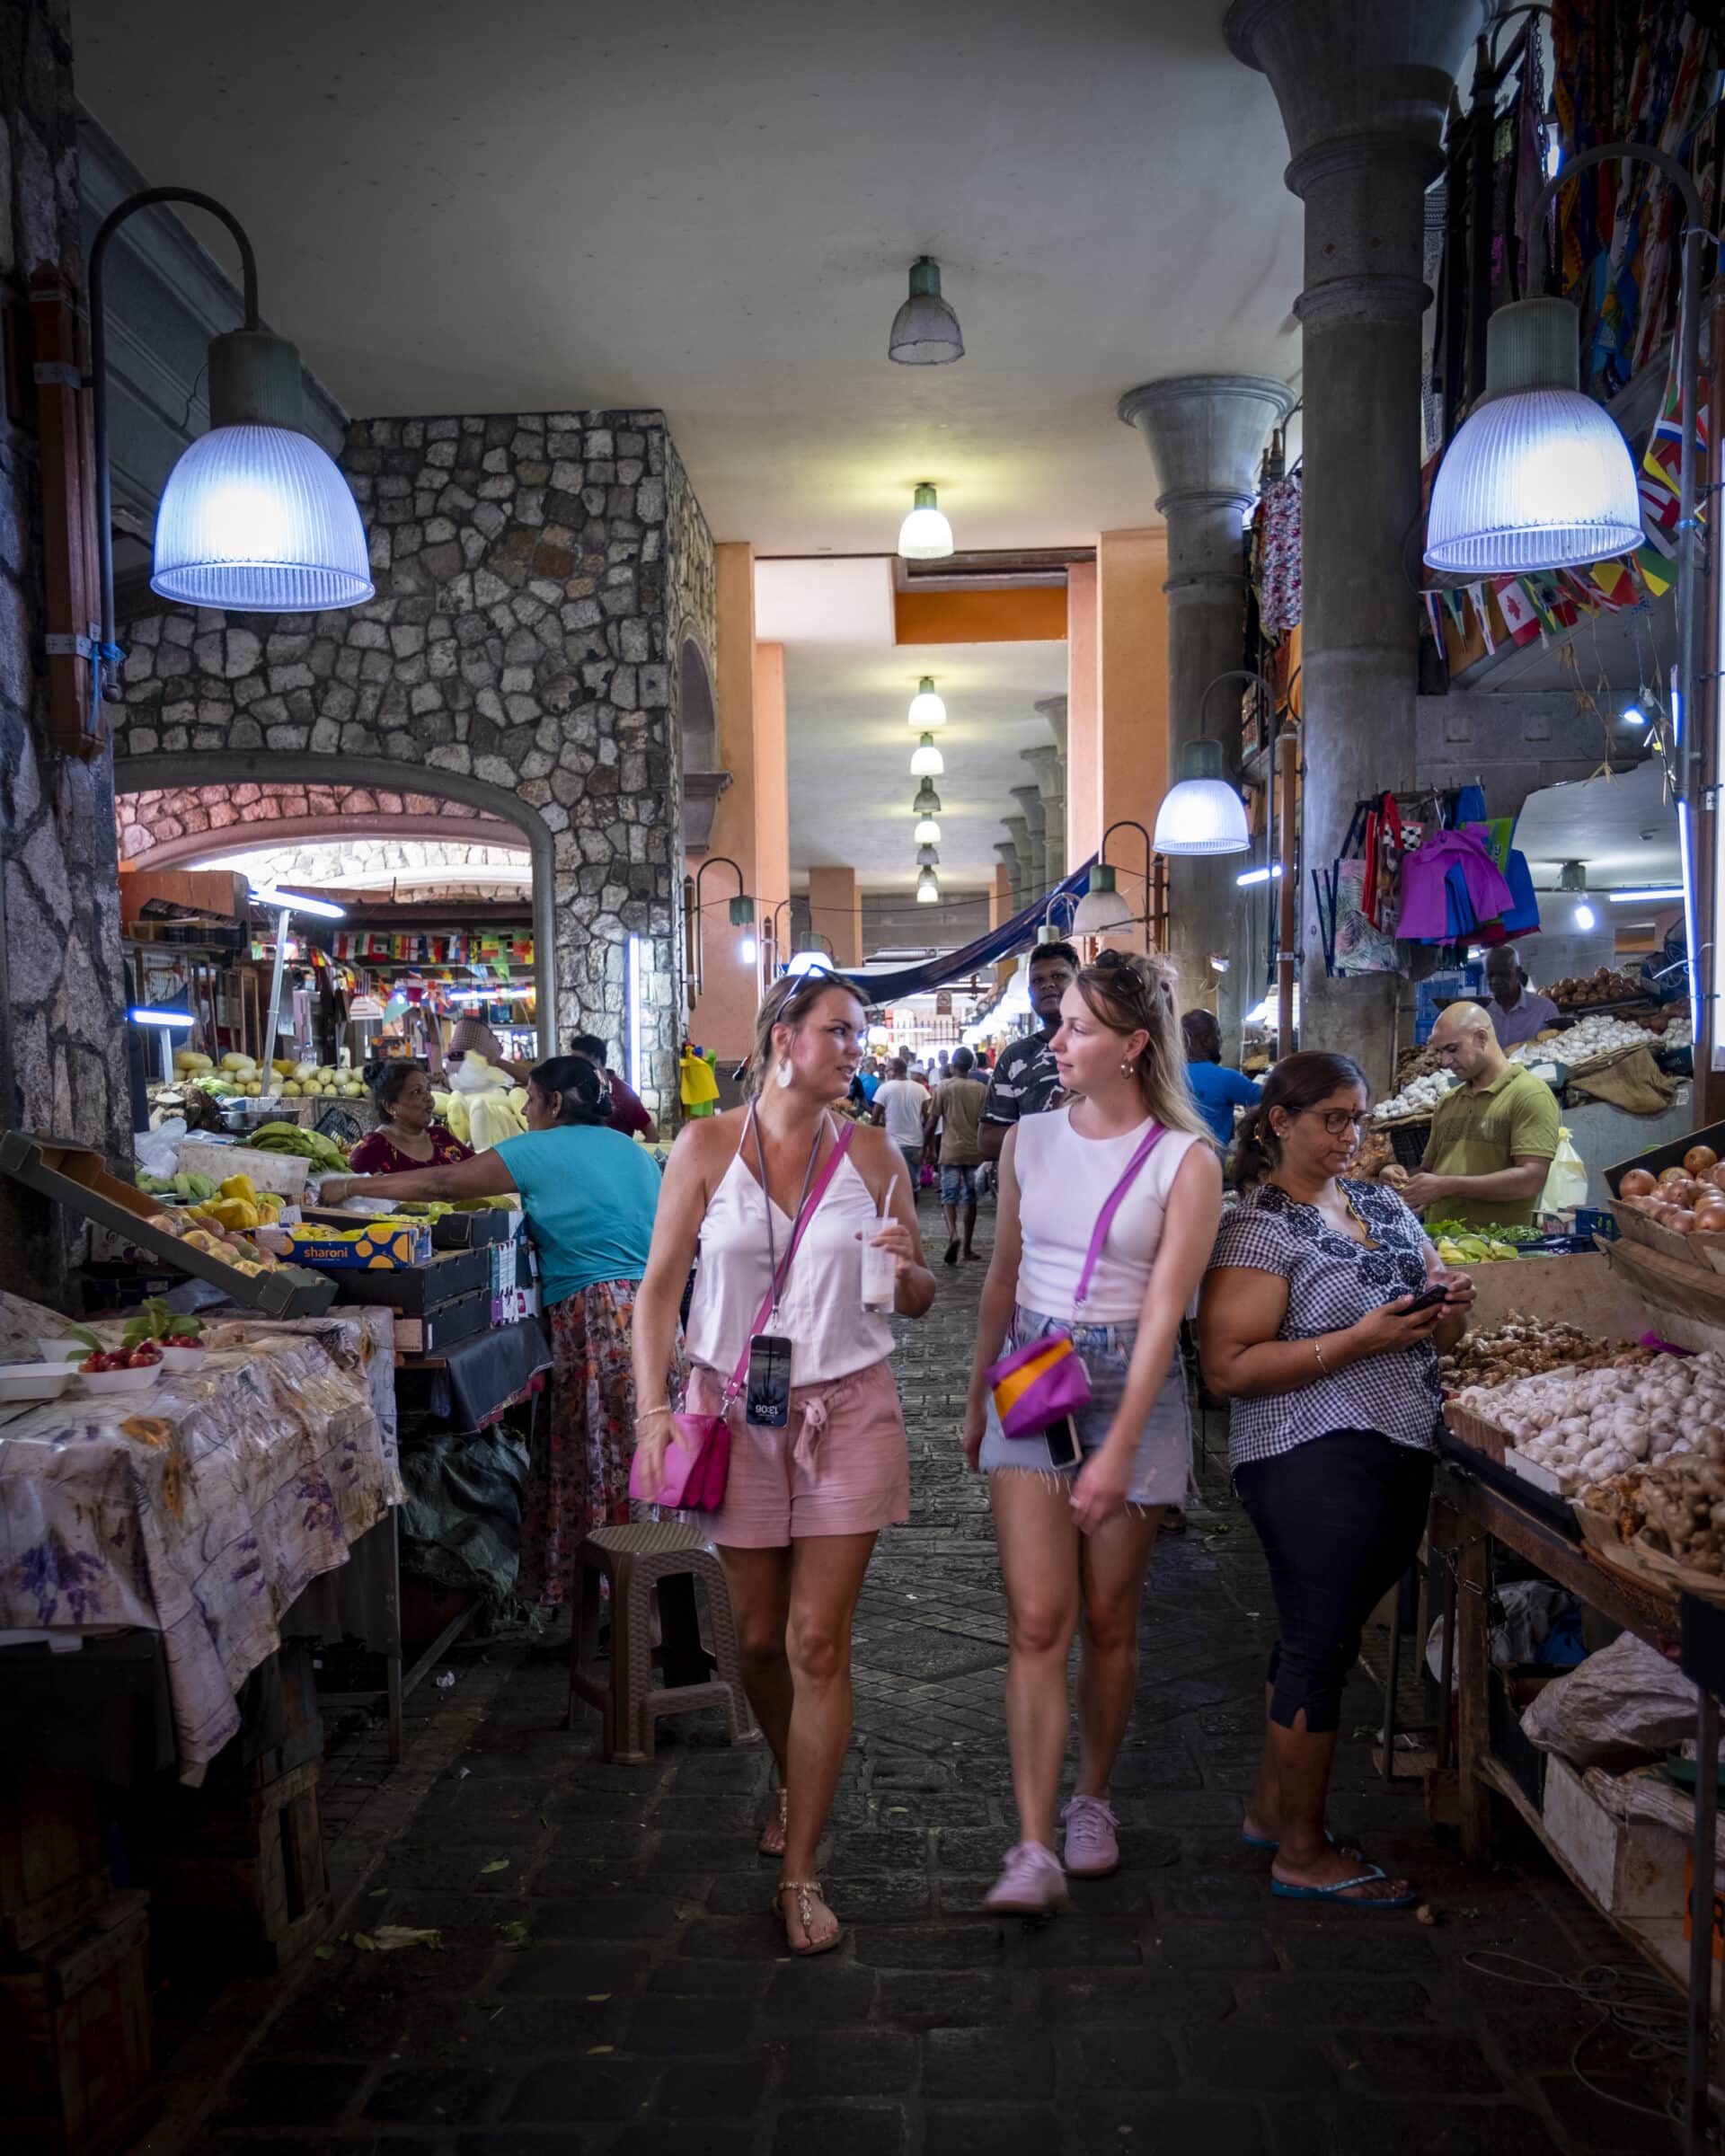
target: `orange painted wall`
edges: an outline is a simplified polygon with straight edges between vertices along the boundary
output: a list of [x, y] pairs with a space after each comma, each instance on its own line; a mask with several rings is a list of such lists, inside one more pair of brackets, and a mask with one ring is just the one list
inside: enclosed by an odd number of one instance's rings
[[997, 861], [994, 881], [989, 892], [990, 928], [996, 928], [1011, 918], [1013, 911], [1011, 880], [1004, 863]]
[[[756, 795], [756, 813], [757, 889], [763, 923], [770, 919], [775, 907], [790, 895], [786, 693], [783, 645], [757, 642], [754, 648], [754, 694]], [[789, 908], [781, 919], [781, 931], [789, 935]]]
[[[1098, 546], [1097, 667], [1100, 725], [1101, 830], [1123, 818], [1137, 819], [1150, 832], [1168, 783], [1167, 658], [1167, 603], [1162, 588], [1167, 575], [1166, 535], [1161, 529], [1102, 534]], [[1119, 886], [1136, 909], [1143, 908], [1143, 842], [1134, 834], [1121, 834], [1109, 855], [1119, 864]]]
[[895, 596], [896, 639], [899, 645], [1062, 640], [1066, 634], [1066, 596], [1057, 585], [931, 592], [902, 591]]
[[1068, 662], [1067, 863], [1075, 869], [1096, 853], [1102, 831], [1101, 714], [1098, 668], [1098, 570], [1095, 562], [1074, 564], [1068, 571], [1066, 597]]
[[854, 870], [848, 867], [809, 868], [809, 897], [812, 930], [831, 942], [836, 964], [847, 968], [861, 966], [862, 955], [862, 898]]

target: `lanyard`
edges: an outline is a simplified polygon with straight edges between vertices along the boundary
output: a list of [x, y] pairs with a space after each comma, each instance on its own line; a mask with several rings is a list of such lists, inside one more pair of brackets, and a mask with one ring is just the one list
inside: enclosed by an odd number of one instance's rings
[[754, 1100], [748, 1105], [748, 1125], [756, 1141], [766, 1221], [772, 1299], [770, 1316], [776, 1319], [784, 1279], [789, 1270], [823, 1136], [826, 1133], [826, 1118], [818, 1125], [792, 1224], [792, 1232], [783, 1275], [779, 1274], [768, 1175]]

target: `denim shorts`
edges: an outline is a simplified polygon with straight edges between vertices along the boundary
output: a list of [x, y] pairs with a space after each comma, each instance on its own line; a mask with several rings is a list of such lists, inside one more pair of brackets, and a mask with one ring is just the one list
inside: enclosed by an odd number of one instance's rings
[[951, 1206], [960, 1203], [975, 1205], [977, 1201], [977, 1166], [973, 1164], [947, 1164], [940, 1166], [940, 1197], [942, 1205]]
[[[1137, 1325], [1078, 1326], [1020, 1307], [1015, 1312], [1010, 1343], [1019, 1346], [1048, 1332], [1068, 1332], [1085, 1366], [1092, 1398], [1074, 1419], [1081, 1450], [1086, 1457], [1103, 1445], [1120, 1401], [1138, 1330]], [[1186, 1373], [1176, 1348], [1166, 1377], [1140, 1434], [1127, 1500], [1139, 1506], [1181, 1505], [1185, 1501], [1190, 1475], [1191, 1434]], [[991, 1398], [979, 1461], [983, 1473], [1015, 1469], [1075, 1475], [1076, 1467], [1055, 1470], [1045, 1437], [1008, 1438], [1001, 1427]]]

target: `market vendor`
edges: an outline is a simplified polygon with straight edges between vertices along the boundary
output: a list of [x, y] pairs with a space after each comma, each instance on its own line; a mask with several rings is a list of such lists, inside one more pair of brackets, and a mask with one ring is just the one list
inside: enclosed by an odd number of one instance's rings
[[1486, 984], [1492, 998], [1487, 1008], [1498, 1045], [1506, 1049], [1532, 1039], [1544, 1030], [1561, 1026], [1564, 1022], [1556, 1004], [1548, 998], [1531, 990], [1514, 946], [1503, 943], [1490, 950], [1484, 966]]
[[518, 1195], [541, 1259], [544, 1299], [553, 1356], [549, 1430], [536, 1433], [523, 1513], [522, 1593], [551, 1605], [571, 1594], [577, 1548], [591, 1528], [629, 1521], [628, 1481], [635, 1420], [631, 1334], [636, 1290], [646, 1265], [661, 1179], [654, 1159], [606, 1121], [603, 1076], [588, 1060], [571, 1055], [540, 1063], [527, 1076], [526, 1131], [459, 1162], [368, 1178], [325, 1178], [321, 1202], [338, 1205], [355, 1193], [404, 1199], [454, 1199]]
[[385, 1065], [372, 1082], [372, 1099], [379, 1118], [378, 1126], [353, 1148], [349, 1162], [355, 1173], [374, 1176], [410, 1171], [422, 1166], [442, 1166], [471, 1159], [472, 1148], [459, 1141], [436, 1116], [431, 1079], [419, 1063], [397, 1060]]
[[1441, 1215], [1469, 1226], [1530, 1226], [1559, 1139], [1560, 1109], [1549, 1087], [1524, 1065], [1511, 1062], [1497, 1038], [1491, 1015], [1477, 1003], [1455, 1003], [1441, 1012], [1429, 1044], [1461, 1083], [1436, 1107], [1421, 1168], [1400, 1188], [1404, 1200], [1417, 1209], [1441, 1208]]
[[484, 1021], [470, 1017], [461, 1018], [453, 1026], [447, 1047], [441, 1043], [435, 1016], [428, 1030], [428, 1052], [433, 1074], [438, 1074], [446, 1064], [453, 1071], [470, 1052], [477, 1055], [491, 1066], [506, 1073], [515, 1083], [526, 1084], [530, 1075], [530, 1065], [509, 1056], [497, 1035]]

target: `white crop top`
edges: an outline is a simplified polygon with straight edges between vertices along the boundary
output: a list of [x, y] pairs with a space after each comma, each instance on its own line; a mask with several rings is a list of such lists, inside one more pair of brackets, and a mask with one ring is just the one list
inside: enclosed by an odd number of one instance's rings
[[[1016, 1299], [1020, 1306], [1067, 1321], [1092, 1234], [1102, 1207], [1150, 1127], [1148, 1120], [1118, 1138], [1089, 1140], [1072, 1129], [1070, 1106], [1021, 1118], [1015, 1126], [1015, 1171], [1019, 1186], [1022, 1246]], [[1162, 1232], [1168, 1193], [1190, 1147], [1200, 1141], [1190, 1133], [1167, 1131], [1139, 1171], [1113, 1219], [1081, 1310], [1084, 1322], [1123, 1325], [1139, 1320]]]
[[[835, 1173], [798, 1246], [776, 1321], [769, 1318], [765, 1329], [787, 1336], [793, 1343], [792, 1377], [794, 1386], [830, 1382], [880, 1362], [890, 1354], [894, 1340], [887, 1318], [861, 1307], [861, 1233], [872, 1234], [878, 1208], [848, 1153]], [[770, 1283], [765, 1193], [739, 1153], [713, 1193], [701, 1228], [700, 1252], [686, 1336], [690, 1356], [730, 1379], [745, 1348]], [[781, 1264], [792, 1233], [791, 1217], [774, 1205], [774, 1231]]]

